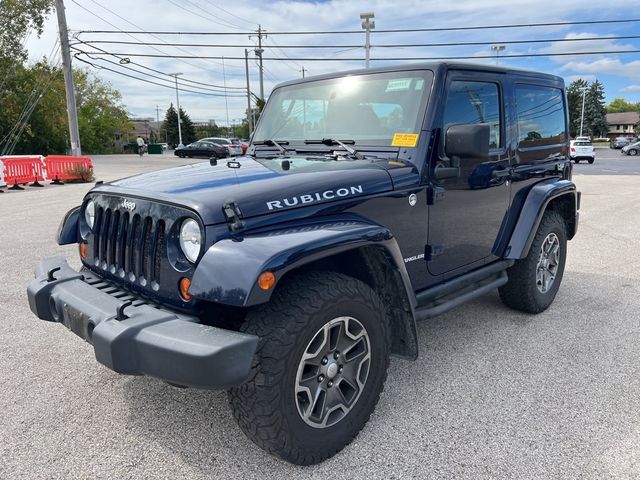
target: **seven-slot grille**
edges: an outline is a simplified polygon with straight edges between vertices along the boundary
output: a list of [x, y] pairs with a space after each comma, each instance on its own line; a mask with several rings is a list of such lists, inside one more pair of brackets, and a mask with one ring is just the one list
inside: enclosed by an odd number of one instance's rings
[[93, 265], [129, 281], [137, 283], [143, 287], [148, 285], [155, 289], [159, 287], [160, 281], [162, 257], [166, 256], [165, 239], [165, 224], [163, 220], [125, 210], [109, 208], [108, 206], [97, 206], [92, 248], [93, 258]]

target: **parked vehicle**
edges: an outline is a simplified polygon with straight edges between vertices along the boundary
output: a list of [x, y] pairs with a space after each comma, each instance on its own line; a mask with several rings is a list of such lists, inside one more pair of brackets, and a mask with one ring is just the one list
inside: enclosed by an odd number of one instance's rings
[[242, 154], [244, 155], [250, 143], [246, 140], [235, 138], [231, 138], [230, 140], [234, 145], [238, 145], [240, 146], [242, 150]]
[[591, 164], [593, 164], [595, 160], [595, 148], [590, 141], [580, 141], [576, 139], [570, 142], [570, 159], [579, 164], [580, 160], [587, 160]]
[[217, 144], [225, 146], [228, 150], [230, 156], [243, 155], [241, 146], [233, 143], [230, 139], [217, 137], [209, 137], [202, 140], [213, 142]]
[[177, 147], [173, 154], [182, 158], [189, 157], [224, 158], [230, 156], [228, 147], [211, 141], [205, 141], [201, 140], [183, 147]]
[[620, 149], [630, 144], [628, 137], [617, 137], [612, 143], [612, 148], [616, 149]]
[[166, 143], [160, 143], [160, 145], [162, 145], [163, 152], [164, 151], [168, 150], [168, 144]]
[[[266, 450], [296, 464], [314, 464], [332, 456], [353, 440], [372, 414], [385, 382], [390, 355], [412, 360], [418, 357], [417, 321], [435, 316], [496, 289], [505, 305], [534, 315], [550, 307], [563, 280], [568, 242], [577, 232], [580, 195], [572, 181], [564, 81], [561, 77], [496, 67], [445, 62], [368, 69], [295, 80], [275, 87], [259, 120], [246, 156], [172, 168], [95, 186], [63, 220], [56, 239], [60, 245], [78, 243], [83, 271], [74, 271], [62, 257], [48, 257], [38, 265], [27, 293], [31, 310], [42, 320], [60, 322], [91, 344], [97, 361], [122, 374], [153, 376], [178, 386], [229, 390], [230, 406], [244, 434]], [[420, 391], [427, 403], [432, 392]]]
[[637, 156], [640, 151], [640, 142], [636, 142], [621, 148], [621, 153], [632, 156]]

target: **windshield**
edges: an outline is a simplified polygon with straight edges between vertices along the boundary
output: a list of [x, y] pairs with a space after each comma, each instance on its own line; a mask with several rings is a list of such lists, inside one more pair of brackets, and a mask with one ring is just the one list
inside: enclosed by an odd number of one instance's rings
[[421, 129], [424, 111], [433, 76], [432, 72], [422, 70], [358, 75], [314, 81], [281, 87], [273, 92], [261, 117], [253, 138], [254, 143], [269, 140], [296, 142], [301, 143], [305, 140], [331, 138], [342, 140], [352, 140], [357, 143], [376, 145], [392, 145], [394, 134], [418, 134]]

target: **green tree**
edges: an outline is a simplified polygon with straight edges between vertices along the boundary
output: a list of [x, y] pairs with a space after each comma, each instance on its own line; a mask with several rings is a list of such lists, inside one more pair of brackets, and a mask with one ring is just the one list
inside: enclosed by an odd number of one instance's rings
[[604, 137], [608, 132], [608, 124], [606, 120], [606, 108], [604, 86], [597, 78], [590, 86], [585, 99], [585, 124], [588, 126], [586, 130], [591, 137]]
[[0, 3], [0, 56], [9, 61], [23, 61], [27, 58], [27, 53], [25, 49], [25, 39], [32, 30], [39, 36], [42, 34], [44, 22], [46, 18], [53, 8], [53, 0], [2, 0]]
[[636, 111], [640, 111], [640, 102], [636, 103], [629, 102], [622, 98], [616, 98], [612, 100], [606, 108], [608, 113], [614, 113]]
[[167, 110], [163, 121], [160, 128], [160, 138], [170, 145], [175, 146], [179, 144], [179, 139], [177, 123], [178, 122], [177, 113], [175, 108], [172, 103]]
[[579, 134], [582, 111], [582, 88], [588, 88], [588, 82], [583, 79], [579, 79], [572, 82], [566, 89], [570, 123], [569, 128], [571, 137], [575, 137]]
[[116, 135], [120, 135], [132, 129], [132, 125], [128, 118], [127, 112], [121, 102], [121, 94], [107, 83], [85, 70], [74, 70], [74, 78], [81, 145], [84, 152], [97, 154], [114, 152]]
[[195, 127], [188, 114], [180, 106], [180, 114], [182, 133], [182, 138], [185, 145], [193, 142], [197, 140]]

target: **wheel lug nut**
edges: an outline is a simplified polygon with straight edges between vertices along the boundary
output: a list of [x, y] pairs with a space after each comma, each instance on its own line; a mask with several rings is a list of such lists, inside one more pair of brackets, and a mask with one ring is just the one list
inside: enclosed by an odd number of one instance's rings
[[324, 379], [325, 378], [324, 375], [319, 375], [317, 379], [318, 379], [318, 382], [322, 382]]
[[325, 357], [324, 357], [321, 362], [324, 366], [325, 365], [328, 363], [328, 359]]
[[335, 352], [334, 354], [334, 358], [337, 360], [340, 356], [340, 353], [339, 352]]
[[341, 365], [338, 370], [339, 374], [340, 373], [343, 371], [343, 367]]
[[328, 387], [332, 387], [333, 383], [332, 381], [329, 381], [327, 385]]

